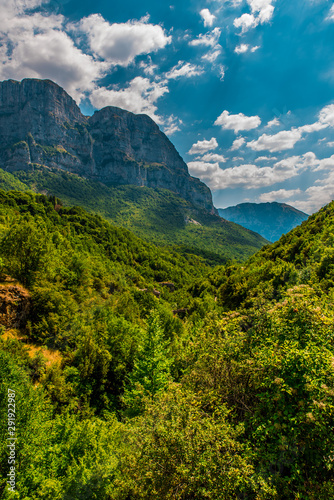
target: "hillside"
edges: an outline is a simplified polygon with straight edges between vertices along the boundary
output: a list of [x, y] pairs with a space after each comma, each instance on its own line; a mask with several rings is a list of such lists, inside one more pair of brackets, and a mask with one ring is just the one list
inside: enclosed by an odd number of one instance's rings
[[333, 238], [334, 232], [334, 201], [310, 217], [299, 226], [280, 238], [276, 243], [264, 247], [247, 261], [246, 265], [230, 267], [219, 276], [219, 272], [215, 274], [216, 278], [221, 281], [220, 295], [222, 303], [229, 309], [238, 307], [243, 304], [250, 305], [260, 299], [279, 300], [288, 288], [295, 285], [312, 286], [326, 293], [331, 294], [334, 283], [333, 271], [334, 267]]
[[[13, 498], [7, 483], [8, 460], [14, 448], [19, 471], [11, 470], [19, 496], [33, 500], [95, 498], [99, 500], [143, 499], [214, 500], [247, 499], [252, 500], [325, 499], [334, 497], [333, 463], [334, 353], [333, 345], [334, 229], [334, 202], [272, 245], [268, 245], [244, 263], [210, 268], [198, 258], [155, 246], [79, 207], [63, 207], [55, 196], [0, 191], [0, 377], [0, 412], [0, 496], [6, 500]], [[15, 416], [15, 446], [7, 449], [8, 417], [12, 426]], [[15, 414], [7, 410], [14, 402], [19, 410]]]
[[[116, 225], [127, 228], [142, 238], [160, 245], [176, 246], [180, 252], [201, 255], [211, 264], [221, 264], [231, 259], [244, 260], [254, 253], [267, 242], [262, 237], [233, 223], [228, 222], [199, 208], [168, 190], [134, 186], [110, 186], [94, 181], [57, 169], [50, 169], [39, 166], [33, 166], [28, 170], [18, 171], [13, 174], [6, 173], [6, 179], [12, 178], [12, 189], [16, 189], [16, 183], [20, 181], [25, 187], [37, 192], [59, 197], [65, 205], [79, 205], [91, 212], [99, 214]], [[0, 188], [3, 185], [0, 177]]]
[[266, 239], [273, 242], [279, 239], [282, 235], [287, 233], [292, 229], [300, 224], [307, 219], [308, 215], [298, 210], [293, 207], [283, 203], [271, 202], [273, 203], [243, 203], [223, 209], [218, 209], [219, 215], [230, 221], [234, 222], [262, 235]]

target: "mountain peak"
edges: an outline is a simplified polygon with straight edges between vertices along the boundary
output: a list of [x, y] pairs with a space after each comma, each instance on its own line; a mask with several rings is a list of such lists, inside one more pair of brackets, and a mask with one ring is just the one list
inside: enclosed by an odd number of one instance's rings
[[219, 215], [232, 222], [238, 223], [246, 228], [258, 233], [270, 241], [277, 241], [283, 234], [288, 232], [295, 227], [308, 218], [308, 215], [289, 205], [284, 203], [275, 202], [257, 203], [251, 203], [243, 203], [223, 209], [218, 209]]
[[117, 185], [126, 184], [168, 189], [206, 210], [215, 213], [209, 188], [199, 180], [190, 176], [187, 166], [171, 142], [151, 118], [143, 114], [138, 115], [114, 106], [109, 106], [95, 112], [92, 117], [85, 117], [73, 99], [58, 85], [50, 80], [26, 79], [21, 81], [9, 80], [0, 83], [0, 133], [2, 137], [2, 149], [0, 153], [1, 167], [11, 172], [30, 169], [34, 163], [65, 170], [105, 183]]

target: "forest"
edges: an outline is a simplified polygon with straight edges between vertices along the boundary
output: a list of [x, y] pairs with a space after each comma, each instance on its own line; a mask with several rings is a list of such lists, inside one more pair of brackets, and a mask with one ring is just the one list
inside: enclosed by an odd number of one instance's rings
[[[6, 500], [86, 500], [233, 500], [324, 500], [334, 497], [334, 203], [329, 204], [271, 246], [266, 245], [247, 260], [229, 260], [221, 264], [177, 247], [155, 245], [80, 207], [66, 206], [55, 196], [0, 190], [0, 293], [1, 299], [0, 402], [0, 497]], [[15, 489], [9, 489], [8, 390], [15, 392]]]

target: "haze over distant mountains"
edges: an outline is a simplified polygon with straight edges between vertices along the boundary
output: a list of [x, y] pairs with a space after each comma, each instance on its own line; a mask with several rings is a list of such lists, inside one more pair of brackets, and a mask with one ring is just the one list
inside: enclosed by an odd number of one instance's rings
[[297, 226], [307, 219], [308, 215], [287, 204], [274, 202], [269, 203], [243, 203], [223, 209], [218, 209], [219, 215], [228, 220], [234, 222], [260, 234], [268, 240], [273, 242], [279, 239], [281, 236]]

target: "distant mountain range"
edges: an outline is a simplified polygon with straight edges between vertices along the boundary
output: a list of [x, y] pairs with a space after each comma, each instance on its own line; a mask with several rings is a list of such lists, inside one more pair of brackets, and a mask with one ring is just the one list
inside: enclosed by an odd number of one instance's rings
[[306, 213], [302, 212], [291, 206], [283, 203], [271, 202], [273, 203], [243, 203], [223, 209], [218, 209], [219, 215], [228, 220], [241, 225], [246, 228], [258, 233], [271, 242], [277, 241], [281, 236], [297, 226], [309, 217]]
[[218, 264], [234, 258], [243, 260], [267, 243], [260, 235], [221, 218], [213, 205], [210, 189], [198, 179], [191, 177], [187, 166], [173, 145], [152, 119], [145, 115], [136, 115], [122, 109], [110, 106], [97, 111], [90, 117], [84, 116], [75, 102], [61, 87], [49, 80], [26, 79], [21, 82], [11, 80], [0, 82], [0, 189], [29, 190], [58, 197], [67, 205], [79, 205], [91, 212], [98, 213], [113, 223], [124, 227], [147, 240], [157, 244], [178, 247], [181, 252], [202, 255], [210, 264]]

